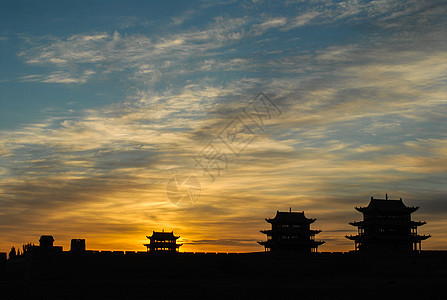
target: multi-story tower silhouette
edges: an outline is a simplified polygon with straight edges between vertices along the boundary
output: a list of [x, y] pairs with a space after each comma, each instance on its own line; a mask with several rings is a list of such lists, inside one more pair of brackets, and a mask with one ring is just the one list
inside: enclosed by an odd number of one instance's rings
[[283, 212], [277, 211], [275, 218], [265, 220], [272, 225], [272, 229], [268, 230], [261, 230], [261, 232], [267, 235], [267, 241], [260, 241], [259, 244], [264, 245], [265, 251], [278, 252], [298, 252], [305, 253], [316, 252], [319, 245], [323, 244], [325, 241], [316, 241], [314, 236], [322, 231], [320, 230], [311, 230], [309, 225], [317, 219], [309, 219], [305, 217], [304, 212], [292, 212], [290, 207], [289, 212]]
[[421, 241], [430, 237], [430, 235], [418, 235], [417, 228], [427, 223], [426, 222], [412, 221], [410, 215], [420, 207], [407, 207], [403, 202], [401, 197], [399, 200], [388, 200], [387, 194], [385, 199], [375, 199], [371, 196], [371, 201], [367, 207], [355, 207], [355, 209], [363, 214], [363, 221], [353, 222], [348, 223], [358, 228], [358, 234], [353, 236], [351, 235], [345, 237], [355, 241], [355, 250], [364, 253], [374, 254], [387, 253], [408, 253], [416, 251], [421, 251]]
[[148, 243], [143, 245], [147, 247], [147, 252], [177, 252], [178, 248], [183, 245], [181, 244], [177, 244], [177, 239], [181, 236], [174, 236], [173, 232], [164, 232], [164, 230], [161, 232], [157, 232], [153, 231], [153, 235], [151, 236], [147, 236], [147, 237], [150, 241], [149, 245]]

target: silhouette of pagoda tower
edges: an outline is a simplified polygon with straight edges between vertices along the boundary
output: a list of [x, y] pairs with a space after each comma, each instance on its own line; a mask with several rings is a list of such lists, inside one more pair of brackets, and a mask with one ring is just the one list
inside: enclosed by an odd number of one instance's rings
[[367, 207], [355, 207], [355, 209], [363, 214], [363, 221], [351, 222], [348, 224], [358, 227], [358, 235], [345, 237], [355, 241], [355, 250], [364, 253], [372, 254], [391, 253], [407, 253], [421, 251], [421, 241], [429, 238], [431, 235], [418, 235], [417, 228], [427, 223], [426, 222], [414, 221], [411, 220], [411, 214], [416, 211], [419, 207], [407, 207], [403, 202], [401, 197], [399, 200], [388, 200], [388, 194], [385, 199], [375, 199], [371, 196], [371, 201]]
[[147, 248], [148, 253], [149, 252], [177, 252], [179, 247], [183, 245], [181, 244], [177, 244], [177, 239], [181, 236], [174, 236], [173, 232], [164, 232], [164, 230], [161, 232], [157, 232], [153, 231], [153, 235], [152, 236], [148, 236], [146, 237], [150, 240], [150, 244], [144, 244]]
[[309, 219], [305, 217], [304, 212], [292, 212], [290, 207], [289, 212], [283, 212], [277, 211], [276, 216], [272, 219], [266, 219], [266, 221], [272, 225], [272, 230], [261, 230], [260, 232], [267, 235], [267, 241], [260, 241], [259, 244], [264, 245], [265, 251], [278, 252], [295, 252], [306, 253], [317, 252], [317, 247], [325, 242], [323, 241], [316, 241], [314, 236], [322, 231], [320, 230], [311, 230], [309, 225], [317, 219]]

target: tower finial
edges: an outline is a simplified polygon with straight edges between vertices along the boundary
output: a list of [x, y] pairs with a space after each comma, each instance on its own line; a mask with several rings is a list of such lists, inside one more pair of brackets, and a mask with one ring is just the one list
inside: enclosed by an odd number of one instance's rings
[[388, 196], [386, 192], [386, 200], [388, 200]]
[[289, 209], [290, 214], [292, 211], [290, 206]]

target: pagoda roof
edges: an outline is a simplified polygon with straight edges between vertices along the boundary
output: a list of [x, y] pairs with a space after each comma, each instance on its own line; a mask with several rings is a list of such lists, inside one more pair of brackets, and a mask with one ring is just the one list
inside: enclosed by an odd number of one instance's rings
[[371, 226], [378, 225], [387, 226], [385, 225], [394, 226], [421, 226], [426, 224], [426, 222], [424, 221], [401, 220], [365, 220], [363, 221], [359, 221], [349, 222], [350, 225], [357, 226]]
[[[291, 235], [295, 234], [299, 234], [302, 232], [291, 229], [281, 230], [275, 230], [271, 229], [269, 230], [260, 230], [260, 232], [269, 235], [275, 234], [282, 235], [286, 235], [290, 234]], [[314, 235], [319, 233], [323, 231], [319, 230], [310, 230], [310, 229], [306, 231], [310, 235]]]
[[184, 244], [168, 243], [161, 243], [157, 242], [155, 243], [147, 244], [143, 244], [144, 246], [149, 247], [154, 247], [154, 248], [162, 246], [165, 247], [169, 248], [170, 247], [176, 247], [178, 248]]
[[179, 238], [181, 236], [174, 236], [173, 231], [169, 232], [163, 232], [165, 231], [160, 232], [156, 232], [154, 230], [152, 236], [147, 236], [148, 239], [155, 240], [175, 240]]
[[277, 246], [289, 246], [293, 245], [298, 246], [317, 246], [321, 245], [325, 243], [325, 241], [317, 240], [286, 240], [278, 241], [269, 240], [265, 241], [258, 241], [258, 244], [268, 246], [266, 247]]
[[372, 240], [383, 240], [400, 241], [404, 240], [413, 241], [419, 241], [427, 239], [431, 237], [431, 235], [407, 235], [403, 236], [397, 235], [370, 235], [372, 236], [366, 235], [347, 235], [345, 236], [347, 239], [359, 241]]
[[292, 212], [291, 210], [288, 212], [283, 212], [277, 211], [276, 216], [272, 219], [266, 219], [267, 222], [272, 223], [297, 224], [301, 224], [312, 223], [317, 219], [310, 219], [305, 217], [304, 212], [305, 211], [299, 212]]
[[403, 203], [402, 198], [398, 200], [380, 199], [375, 199], [371, 196], [371, 200], [367, 207], [356, 207], [355, 209], [361, 212], [371, 212], [376, 211], [394, 213], [411, 213], [417, 210], [420, 207], [408, 207]]

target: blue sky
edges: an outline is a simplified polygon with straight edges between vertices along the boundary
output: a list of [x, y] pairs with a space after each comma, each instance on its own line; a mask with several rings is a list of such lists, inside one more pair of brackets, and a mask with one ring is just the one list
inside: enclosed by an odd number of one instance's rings
[[[164, 228], [182, 236], [185, 251], [261, 251], [255, 240], [265, 239], [259, 231], [268, 225], [263, 219], [291, 207], [317, 219], [315, 226], [327, 242], [321, 249], [346, 251], [354, 247], [344, 236], [355, 230], [346, 223], [362, 218], [352, 207], [368, 204], [369, 196], [403, 198], [405, 203], [422, 207], [413, 218], [429, 221], [421, 230], [434, 236], [424, 243], [431, 249], [445, 249], [447, 240], [446, 205], [447, 142], [446, 131], [446, 85], [447, 63], [445, 1], [323, 1], [1, 1], [0, 6], [0, 156], [1, 251], [6, 251], [10, 246], [36, 240], [40, 234], [51, 234], [66, 247], [70, 238], [87, 238], [87, 247], [102, 249], [140, 249], [147, 233]], [[256, 138], [213, 182], [195, 163], [194, 159], [261, 91], [281, 109], [281, 114], [267, 121], [262, 131], [253, 132]], [[166, 197], [166, 184], [172, 176], [192, 173], [199, 179], [202, 187], [200, 198], [193, 204], [172, 205]]]

